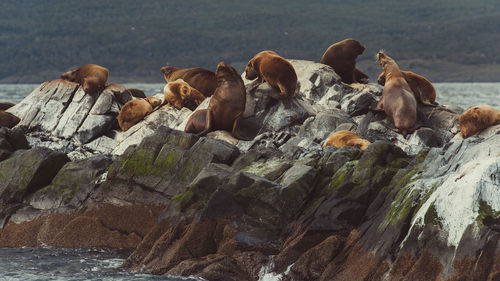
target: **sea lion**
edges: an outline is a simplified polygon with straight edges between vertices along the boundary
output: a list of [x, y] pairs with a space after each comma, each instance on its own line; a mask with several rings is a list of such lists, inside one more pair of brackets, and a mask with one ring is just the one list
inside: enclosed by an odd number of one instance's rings
[[344, 130], [336, 132], [329, 135], [322, 145], [323, 148], [327, 146], [336, 146], [334, 147], [351, 146], [356, 147], [364, 151], [371, 143], [367, 140], [361, 138], [356, 134], [349, 131]]
[[385, 73], [385, 84], [382, 96], [377, 106], [376, 110], [383, 110], [386, 114], [393, 122], [396, 128], [397, 132], [401, 133], [404, 137], [415, 129], [417, 118], [417, 103], [414, 95], [395, 61], [384, 53], [381, 51], [377, 54], [377, 58]]
[[220, 62], [217, 67], [216, 75], [217, 81], [217, 87], [211, 99], [206, 112], [206, 120], [204, 130], [197, 135], [199, 136], [203, 136], [212, 131], [219, 130], [223, 130], [230, 131], [235, 138], [246, 140], [245, 138], [241, 136], [239, 129], [239, 123], [245, 110], [246, 96], [246, 90], [242, 78], [235, 69], [224, 62]]
[[[410, 87], [417, 101], [423, 104], [428, 105], [435, 106], [436, 94], [435, 89], [430, 81], [424, 77], [420, 75], [414, 73], [410, 71], [401, 71], [406, 81]], [[378, 84], [385, 86], [385, 72], [382, 72], [379, 76], [377, 80]]]
[[193, 111], [201, 104], [206, 97], [200, 92], [191, 86], [186, 82], [182, 79], [178, 79], [168, 83], [164, 88], [164, 102], [167, 102], [176, 108], [181, 109], [182, 107], [186, 107]]
[[368, 76], [355, 67], [356, 58], [364, 52], [365, 46], [361, 45], [358, 41], [349, 38], [332, 45], [326, 50], [321, 59], [321, 63], [331, 66], [341, 78], [342, 82], [349, 84], [355, 82], [367, 84], [368, 82]]
[[155, 97], [147, 97], [143, 99], [136, 99], [128, 101], [121, 109], [118, 116], [118, 122], [121, 129], [125, 132], [131, 127], [136, 124], [146, 116], [152, 112], [154, 108], [160, 106], [162, 102], [161, 100]]
[[105, 89], [106, 85], [109, 75], [109, 70], [101, 66], [94, 64], [86, 64], [77, 69], [68, 71], [62, 74], [60, 78], [67, 80], [78, 83], [82, 86], [83, 90], [88, 94], [95, 94], [100, 92]]
[[0, 102], [0, 110], [6, 110], [15, 105], [15, 104], [8, 102]]
[[265, 82], [267, 82], [271, 87], [279, 89], [280, 94], [272, 97], [278, 99], [284, 99], [296, 97], [297, 81], [297, 76], [295, 70], [290, 62], [283, 58], [273, 51], [262, 51], [253, 57], [248, 63], [245, 70], [246, 75], [244, 76], [249, 80], [258, 79], [253, 83], [258, 84]]
[[133, 88], [129, 88], [125, 89], [134, 97], [139, 98], [146, 98], [146, 97], [145, 93], [141, 90]]
[[12, 128], [19, 123], [21, 119], [14, 115], [8, 112], [2, 111], [0, 111], [0, 127], [3, 127]]
[[176, 67], [170, 66], [165, 66], [160, 69], [164, 75], [164, 79], [168, 82], [172, 82], [178, 79], [182, 79], [186, 82], [192, 87], [196, 89], [200, 92], [206, 97], [212, 96], [214, 92], [217, 87], [217, 81], [214, 72], [203, 68], [195, 68], [181, 69]]
[[491, 126], [500, 124], [500, 110], [488, 105], [478, 105], [470, 108], [460, 115], [459, 120], [459, 127], [461, 135], [464, 139], [474, 135], [479, 134], [483, 130]]
[[187, 133], [194, 133], [196, 134], [202, 132], [205, 128], [207, 109], [204, 109], [200, 110], [196, 110], [196, 111], [192, 113], [187, 122], [184, 131]]

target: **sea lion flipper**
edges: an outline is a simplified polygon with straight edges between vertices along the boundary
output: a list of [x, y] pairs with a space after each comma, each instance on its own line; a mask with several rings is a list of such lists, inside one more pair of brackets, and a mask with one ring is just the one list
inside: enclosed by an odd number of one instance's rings
[[242, 136], [239, 129], [240, 127], [240, 123], [241, 117], [237, 117], [239, 118], [236, 118], [233, 124], [232, 133], [232, 135], [236, 138], [240, 139], [241, 140], [248, 141], [253, 140]]
[[377, 105], [375, 109], [375, 111], [384, 111], [383, 99], [381, 98]]
[[208, 133], [212, 131], [212, 126], [213, 120], [212, 115], [210, 110], [207, 110], [206, 117], [205, 127], [203, 131], [197, 134], [198, 138], [199, 137], [205, 136]]

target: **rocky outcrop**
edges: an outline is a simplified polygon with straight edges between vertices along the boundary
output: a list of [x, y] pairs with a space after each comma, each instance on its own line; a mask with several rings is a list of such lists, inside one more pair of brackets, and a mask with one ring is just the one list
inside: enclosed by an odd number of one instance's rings
[[[330, 67], [312, 62], [292, 60], [300, 85], [300, 95], [294, 100], [278, 101], [270, 98], [268, 93], [275, 90], [264, 84], [255, 87], [247, 80], [247, 105], [242, 124], [245, 135], [254, 136], [252, 141], [237, 140], [223, 132], [214, 132], [211, 137], [201, 138], [181, 131], [192, 111], [163, 106], [124, 133], [115, 130], [116, 116], [122, 104], [132, 97], [116, 84], [94, 97], [83, 94], [78, 85], [60, 80], [44, 83], [22, 102], [10, 110], [22, 119], [21, 124], [12, 130], [0, 128], [0, 246], [111, 247], [128, 249], [132, 252], [123, 266], [131, 270], [170, 275], [198, 276], [211, 280], [370, 280], [496, 280], [500, 274], [500, 181], [500, 126], [490, 128], [479, 135], [464, 140], [458, 135], [457, 118], [462, 109], [450, 106], [419, 106], [419, 128], [406, 138], [394, 132], [384, 113], [374, 111], [382, 90], [376, 85], [344, 85]], [[351, 147], [320, 147], [327, 134], [339, 130], [350, 130], [373, 143], [364, 151]], [[197, 109], [206, 108], [210, 102], [208, 97]]]

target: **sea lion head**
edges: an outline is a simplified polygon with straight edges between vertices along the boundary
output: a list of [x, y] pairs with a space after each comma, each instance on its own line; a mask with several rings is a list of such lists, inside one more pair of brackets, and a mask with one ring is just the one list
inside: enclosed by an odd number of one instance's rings
[[389, 57], [389, 56], [385, 54], [385, 52], [381, 50], [377, 53], [376, 57], [381, 66], [384, 67], [388, 64], [394, 63], [393, 59]]
[[154, 108], [155, 108], [161, 105], [162, 104], [162, 100], [155, 97], [147, 97], [143, 99], [145, 100]]
[[102, 92], [103, 91], [105, 86], [100, 83], [98, 79], [99, 78], [91, 77], [89, 78], [85, 78], [82, 87], [85, 93], [90, 94], [94, 94]]
[[236, 75], [237, 76], [239, 77], [239, 75], [236, 70], [232, 67], [228, 65], [224, 62], [220, 62], [217, 67], [216, 74], [217, 81], [230, 80], [234, 80]]
[[71, 81], [73, 81], [74, 83], [75, 75], [78, 69], [74, 69], [76, 70], [71, 70], [63, 73], [60, 78], [63, 79]]
[[245, 78], [248, 80], [252, 80], [258, 77], [258, 74], [254, 66], [254, 61], [253, 59], [249, 61], [245, 69]]
[[177, 70], [179, 70], [179, 68], [171, 66], [165, 66], [160, 69], [160, 71], [165, 75], [163, 76], [167, 77], [172, 73]]
[[356, 40], [351, 38], [349, 38], [344, 40], [345, 45], [351, 50], [353, 50], [355, 55], [357, 56], [360, 55], [365, 51], [366, 47]]

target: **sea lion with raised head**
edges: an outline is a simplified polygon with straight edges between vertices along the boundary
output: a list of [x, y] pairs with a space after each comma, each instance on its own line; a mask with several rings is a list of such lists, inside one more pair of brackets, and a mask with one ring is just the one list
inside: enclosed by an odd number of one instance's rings
[[408, 133], [412, 133], [415, 128], [417, 120], [417, 105], [415, 97], [398, 66], [395, 61], [383, 52], [381, 51], [377, 54], [377, 58], [385, 73], [385, 84], [382, 96], [377, 106], [376, 110], [383, 110], [386, 114], [393, 122], [397, 132], [401, 133], [405, 138]]
[[297, 94], [297, 76], [295, 70], [290, 62], [283, 58], [273, 51], [262, 51], [253, 57], [247, 64], [245, 71], [245, 77], [249, 80], [257, 79], [254, 83], [259, 84], [265, 82], [267, 82], [270, 86], [279, 90], [281, 93], [272, 98], [281, 99], [286, 99], [295, 97]]
[[365, 84], [368, 83], [368, 76], [356, 68], [356, 58], [364, 52], [365, 46], [362, 45], [357, 41], [351, 38], [349, 38], [332, 45], [326, 50], [321, 59], [321, 63], [331, 66], [341, 78], [342, 82], [349, 84], [356, 82]]
[[164, 102], [168, 103], [178, 109], [181, 109], [182, 107], [186, 107], [193, 111], [201, 104], [206, 97], [200, 92], [194, 88], [189, 85], [188, 83], [181, 79], [176, 80], [168, 83], [164, 88]]
[[61, 78], [69, 81], [79, 83], [83, 89], [87, 94], [96, 94], [100, 92], [105, 89], [106, 85], [109, 75], [109, 70], [101, 66], [94, 64], [86, 64], [76, 69], [68, 71], [62, 74]]
[[[417, 101], [423, 104], [432, 106], [436, 106], [435, 102], [436, 98], [436, 93], [435, 89], [430, 81], [424, 77], [410, 71], [401, 71], [406, 81], [410, 87]], [[385, 72], [382, 72], [379, 76], [377, 80], [378, 84], [385, 86]]]
[[235, 138], [246, 140], [241, 136], [239, 124], [245, 110], [246, 96], [246, 90], [242, 78], [235, 69], [224, 62], [220, 62], [217, 67], [216, 75], [217, 81], [217, 87], [211, 99], [206, 112], [206, 121], [203, 131], [199, 132], [197, 136], [203, 136], [212, 131], [219, 130], [223, 130], [230, 131]]

